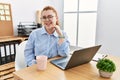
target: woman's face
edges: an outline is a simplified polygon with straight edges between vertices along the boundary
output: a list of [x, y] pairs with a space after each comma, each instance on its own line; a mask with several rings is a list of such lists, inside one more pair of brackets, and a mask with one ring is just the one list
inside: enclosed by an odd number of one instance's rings
[[56, 26], [56, 21], [58, 20], [56, 14], [51, 10], [46, 10], [48, 11], [43, 11], [41, 16], [43, 17], [41, 19], [46, 29], [50, 29], [54, 28], [55, 24]]

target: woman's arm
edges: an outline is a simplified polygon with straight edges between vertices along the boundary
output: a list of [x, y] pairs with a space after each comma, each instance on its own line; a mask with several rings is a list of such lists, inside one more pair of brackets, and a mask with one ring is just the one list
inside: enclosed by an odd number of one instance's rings
[[36, 63], [35, 58], [34, 47], [34, 43], [35, 35], [32, 33], [31, 33], [28, 39], [24, 52], [25, 60], [27, 65], [30, 66]]
[[70, 52], [70, 47], [69, 49], [70, 43], [67, 36], [65, 32], [62, 32], [62, 35], [64, 36], [59, 37], [58, 42], [58, 54], [61, 56], [68, 56], [70, 54], [69, 50]]

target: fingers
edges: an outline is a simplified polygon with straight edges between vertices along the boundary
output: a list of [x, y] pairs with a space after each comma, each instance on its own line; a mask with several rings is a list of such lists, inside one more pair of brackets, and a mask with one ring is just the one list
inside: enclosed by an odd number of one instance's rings
[[55, 28], [56, 25], [51, 22], [51, 27], [54, 28]]
[[59, 34], [61, 34], [61, 31], [60, 26], [57, 25], [52, 22], [51, 23], [51, 28], [55, 28], [56, 32]]

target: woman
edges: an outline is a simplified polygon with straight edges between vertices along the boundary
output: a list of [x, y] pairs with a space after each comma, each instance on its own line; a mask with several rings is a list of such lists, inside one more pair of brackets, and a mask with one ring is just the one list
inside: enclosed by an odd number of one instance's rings
[[36, 63], [35, 57], [40, 55], [44, 55], [48, 57], [49, 58], [51, 58], [57, 56], [65, 56], [69, 55], [69, 44], [70, 44], [68, 40], [68, 38], [65, 32], [61, 30], [58, 22], [58, 16], [56, 11], [53, 7], [49, 6], [48, 6], [44, 8], [41, 13], [41, 20], [43, 24], [42, 28], [37, 29], [33, 31], [32, 32], [29, 37], [28, 41], [26, 45], [25, 52], [24, 50], [25, 54], [25, 59], [28, 66], [30, 66]]

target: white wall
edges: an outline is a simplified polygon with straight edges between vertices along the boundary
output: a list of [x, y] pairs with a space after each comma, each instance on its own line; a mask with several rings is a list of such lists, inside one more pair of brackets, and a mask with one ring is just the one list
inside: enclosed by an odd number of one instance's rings
[[58, 13], [60, 20], [61, 25], [62, 25], [63, 17], [62, 18], [63, 14], [63, 10], [62, 6], [63, 0], [2, 0], [2, 1], [0, 0], [0, 3], [9, 3], [11, 4], [12, 12], [13, 24], [14, 30], [14, 34], [17, 35], [17, 26], [19, 23], [20, 22], [36, 22], [36, 11], [38, 10], [42, 10], [44, 6], [49, 5], [54, 6], [55, 8], [58, 12]]
[[98, 15], [97, 29], [96, 40], [96, 44], [102, 44], [102, 46], [100, 50], [101, 53], [108, 53], [106, 54], [110, 53], [108, 54], [119, 55], [120, 57], [120, 0], [99, 0]]
[[[98, 15], [97, 27], [96, 34], [97, 32], [96, 37], [96, 44], [102, 44], [102, 46], [100, 50], [101, 53], [107, 53], [115, 55], [120, 55], [120, 42], [119, 44], [120, 38], [120, 9], [119, 11], [120, 4], [120, 0], [99, 0]], [[63, 0], [0, 0], [0, 3], [10, 3], [12, 8], [12, 12], [13, 24], [15, 35], [17, 35], [17, 26], [21, 20], [22, 22], [27, 21], [32, 21], [30, 22], [36, 21], [36, 10], [41, 10], [44, 6], [48, 5], [48, 4], [53, 6], [58, 10], [59, 14], [59, 16], [61, 24], [62, 24], [63, 18], [62, 19], [63, 15]]]

